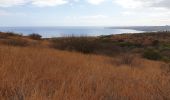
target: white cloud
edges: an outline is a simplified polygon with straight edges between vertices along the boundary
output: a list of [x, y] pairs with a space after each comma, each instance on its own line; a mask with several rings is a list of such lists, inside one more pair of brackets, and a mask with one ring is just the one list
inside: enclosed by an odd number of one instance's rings
[[32, 4], [40, 7], [48, 6], [52, 6], [61, 5], [68, 3], [68, 1], [64, 0], [32, 0]]
[[94, 5], [98, 5], [104, 2], [106, 0], [87, 0], [88, 3], [89, 1], [89, 3]]
[[[84, 0], [91, 4], [96, 5], [102, 4], [103, 2], [108, 1], [112, 2], [112, 1], [117, 4], [118, 4], [123, 7], [126, 8], [134, 8], [151, 7], [155, 7], [159, 8], [160, 7], [165, 8], [169, 8], [170, 10], [170, 0]], [[83, 0], [0, 0], [0, 7], [8, 7], [20, 5], [26, 5], [28, 3], [33, 5], [42, 7], [45, 6], [54, 6], [66, 4], [67, 3], [71, 3], [80, 2]]]
[[115, 0], [114, 2], [120, 5], [125, 8], [135, 8], [146, 7], [150, 6], [157, 1], [159, 0]]
[[[153, 18], [157, 17], [157, 19], [158, 19], [166, 17], [170, 17], [170, 2], [169, 0], [114, 0], [114, 2], [125, 8], [126, 8], [124, 12], [122, 12], [123, 15], [128, 16], [139, 16], [137, 15], [143, 16], [147, 16], [147, 18]], [[168, 4], [169, 6], [167, 6]]]
[[136, 0], [115, 0], [115, 4], [116, 3], [125, 8], [134, 8], [142, 6], [144, 4], [140, 1]]
[[156, 7], [160, 8], [158, 7], [166, 8], [170, 8], [170, 0], [113, 0], [115, 4], [116, 3], [120, 5], [125, 8], [137, 8], [152, 7]]
[[20, 5], [24, 5], [28, 3], [33, 5], [41, 7], [48, 6], [55, 6], [64, 4], [68, 3], [69, 0], [0, 0], [0, 7], [8, 7]]
[[8, 7], [12, 6], [25, 4], [25, 3], [29, 1], [27, 0], [0, 0], [0, 7]]
[[160, 0], [160, 2], [154, 3], [156, 4], [153, 6], [157, 7], [155, 6], [160, 7], [170, 8], [170, 0]]

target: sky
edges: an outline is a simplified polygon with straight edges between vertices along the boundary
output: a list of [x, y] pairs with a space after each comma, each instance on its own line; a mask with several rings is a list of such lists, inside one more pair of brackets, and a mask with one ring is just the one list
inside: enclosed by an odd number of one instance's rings
[[164, 25], [169, 25], [170, 23], [170, 0], [0, 0], [0, 26], [149, 26], [153, 25], [155, 26]]

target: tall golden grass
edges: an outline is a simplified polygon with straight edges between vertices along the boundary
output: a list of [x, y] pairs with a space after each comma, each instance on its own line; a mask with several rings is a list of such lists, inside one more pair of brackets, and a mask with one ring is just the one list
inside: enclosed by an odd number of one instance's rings
[[141, 59], [137, 58], [134, 58], [132, 66], [125, 63], [118, 58], [112, 58], [103, 56], [91, 55], [86, 55], [78, 53], [73, 52], [59, 51], [47, 48], [34, 47], [21, 47], [1, 46], [0, 49], [0, 100], [170, 100], [170, 77], [169, 73], [165, 67], [169, 66], [160, 62], [155, 62]]

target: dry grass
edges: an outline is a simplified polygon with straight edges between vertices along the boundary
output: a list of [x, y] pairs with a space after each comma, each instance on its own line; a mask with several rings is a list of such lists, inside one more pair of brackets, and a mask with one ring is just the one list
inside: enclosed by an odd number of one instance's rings
[[139, 44], [143, 46], [147, 46], [154, 45], [154, 42], [157, 41], [157, 42], [170, 43], [170, 32], [151, 32], [149, 33], [143, 33], [137, 34], [139, 33], [135, 34], [137, 33], [131, 34], [125, 34], [115, 35], [111, 36], [111, 40], [114, 41], [122, 41], [132, 43]]
[[170, 98], [170, 77], [168, 72], [161, 68], [167, 65], [160, 62], [156, 62], [135, 58], [137, 62], [140, 62], [140, 65], [136, 65], [136, 67], [129, 67], [129, 65], [117, 65], [112, 62], [116, 59], [111, 58], [102, 56], [90, 55], [85, 55], [78, 53], [54, 50], [52, 49], [36, 47], [19, 47], [1, 46], [0, 49], [0, 96], [1, 100], [169, 100]]

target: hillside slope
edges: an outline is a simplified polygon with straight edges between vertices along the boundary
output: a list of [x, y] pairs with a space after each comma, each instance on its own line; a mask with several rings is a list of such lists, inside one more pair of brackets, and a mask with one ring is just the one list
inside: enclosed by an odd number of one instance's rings
[[168, 66], [164, 63], [145, 60], [139, 58], [135, 58], [131, 64], [124, 64], [125, 59], [119, 58], [112, 58], [103, 56], [91, 55], [86, 55], [78, 53], [72, 52], [60, 51], [52, 49], [44, 48], [21, 47], [1, 46], [0, 49], [0, 96], [1, 100], [65, 100], [127, 100], [157, 100], [155, 99], [161, 100], [170, 99], [170, 86], [169, 82], [170, 82], [169, 70], [167, 70]]
[[[42, 39], [32, 38], [11, 33], [0, 33], [0, 99], [3, 100], [170, 100], [170, 65], [160, 60], [153, 61], [145, 59], [140, 56], [140, 52], [143, 52], [142, 49], [151, 48], [156, 49], [160, 48], [161, 52], [164, 52], [161, 50], [169, 50], [169, 45], [163, 45], [164, 43], [169, 44], [168, 34], [150, 34], [119, 35], [111, 36], [90, 38], [88, 37], [72, 37], [57, 39]], [[142, 38], [148, 38], [153, 37], [150, 39], [146, 39], [148, 44], [154, 40], [159, 39], [157, 45], [147, 44], [143, 44], [143, 46], [133, 45], [128, 43], [138, 43], [135, 41], [142, 41]], [[150, 57], [155, 56], [153, 52], [145, 54]], [[110, 54], [113, 53], [118, 54], [115, 56]], [[163, 37], [157, 38], [158, 35], [160, 35]], [[140, 50], [136, 52], [135, 49], [140, 49]], [[167, 55], [169, 51], [165, 53]], [[116, 52], [116, 47], [118, 48]]]

